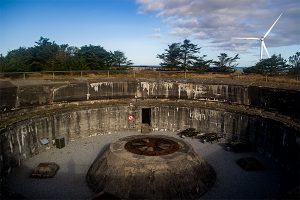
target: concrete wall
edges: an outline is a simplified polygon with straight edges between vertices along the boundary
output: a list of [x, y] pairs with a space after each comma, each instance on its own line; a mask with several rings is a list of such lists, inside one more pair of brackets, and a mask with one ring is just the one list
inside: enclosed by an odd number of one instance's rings
[[[40, 139], [47, 137], [50, 142], [49, 147], [53, 147], [52, 142], [56, 137], [64, 136], [67, 143], [78, 138], [118, 131], [141, 130], [141, 109], [146, 106], [151, 108], [151, 127], [155, 130], [163, 131], [167, 130], [176, 132], [191, 127], [196, 128], [204, 132], [216, 132], [228, 140], [238, 141], [243, 140], [250, 141], [257, 149], [288, 167], [299, 167], [299, 153], [296, 136], [299, 132], [283, 123], [256, 115], [249, 115], [239, 111], [234, 112], [228, 111], [231, 104], [236, 105], [241, 105], [241, 109], [259, 108], [263, 110], [271, 111], [274, 115], [281, 114], [288, 116], [295, 124], [300, 118], [300, 108], [299, 103], [300, 91], [270, 88], [229, 83], [218, 81], [182, 80], [161, 79], [157, 80], [135, 79], [103, 79], [99, 80], [80, 80], [55, 82], [51, 81], [0, 81], [0, 106], [1, 112], [0, 119], [3, 123], [10, 116], [31, 114], [32, 108], [48, 104], [50, 108], [58, 104], [66, 105], [70, 102], [76, 101], [80, 104], [94, 100], [111, 99], [135, 100], [137, 103], [125, 105], [112, 104], [102, 107], [94, 107], [64, 111], [59, 111], [54, 114], [35, 117], [34, 115], [7, 126], [1, 124], [0, 137], [0, 165], [1, 177], [8, 173], [12, 167], [20, 165], [25, 159], [45, 150], [46, 146], [41, 144]], [[181, 104], [176, 105], [178, 100], [195, 100], [195, 102], [215, 102], [224, 105], [222, 110], [217, 108], [213, 109], [194, 106], [185, 106]], [[148, 99], [157, 99], [157, 104], [147, 105], [142, 102]], [[160, 104], [159, 99], [172, 102], [170, 105]], [[129, 114], [134, 116], [133, 122], [127, 119]], [[22, 108], [26, 108], [24, 113], [16, 112]]]
[[237, 84], [228, 84], [218, 81], [183, 80], [178, 79], [174, 80], [166, 79], [153, 80], [137, 79], [102, 79], [100, 80], [78, 80], [62, 82], [40, 82], [36, 81], [14, 82], [0, 82], [1, 111], [5, 111], [30, 106], [45, 105], [60, 102], [65, 102], [87, 100], [112, 99], [128, 98], [143, 99], [186, 99], [223, 102], [233, 104], [238, 104], [261, 108], [269, 111], [276, 112], [296, 118], [300, 120], [300, 106], [297, 105], [300, 98], [300, 91], [270, 88]]
[[[146, 107], [133, 103], [123, 106], [110, 106], [99, 108], [94, 108], [62, 112], [49, 116], [32, 118], [18, 122], [2, 130], [0, 134], [1, 151], [0, 152], [0, 165], [2, 175], [8, 173], [12, 167], [20, 165], [26, 159], [35, 155], [49, 147], [53, 147], [52, 141], [59, 137], [64, 137], [67, 145], [72, 140], [95, 135], [113, 133], [117, 131], [137, 130], [141, 131], [141, 110]], [[178, 132], [187, 128], [193, 127], [204, 133], [217, 133], [228, 141], [250, 141], [256, 149], [280, 162], [285, 166], [293, 167], [298, 166], [299, 162], [297, 152], [296, 136], [297, 132], [281, 123], [270, 119], [238, 113], [221, 110], [194, 107], [176, 106], [167, 106], [147, 105], [146, 108], [151, 108], [151, 126], [153, 130]], [[50, 145], [41, 145], [40, 138], [49, 138]], [[134, 120], [128, 121], [128, 115], [134, 116]]]

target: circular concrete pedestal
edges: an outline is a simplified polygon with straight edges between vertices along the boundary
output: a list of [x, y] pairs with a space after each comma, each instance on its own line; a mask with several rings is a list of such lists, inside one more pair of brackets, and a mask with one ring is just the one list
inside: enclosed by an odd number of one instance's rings
[[198, 197], [206, 192], [213, 184], [216, 178], [216, 174], [210, 165], [204, 160], [196, 154], [192, 147], [183, 141], [172, 137], [157, 135], [136, 135], [120, 139], [110, 144], [108, 148], [94, 161], [87, 173], [87, 181], [89, 186], [96, 192], [102, 192], [109, 193], [121, 198], [130, 199], [167, 199], [176, 198], [189, 199]]

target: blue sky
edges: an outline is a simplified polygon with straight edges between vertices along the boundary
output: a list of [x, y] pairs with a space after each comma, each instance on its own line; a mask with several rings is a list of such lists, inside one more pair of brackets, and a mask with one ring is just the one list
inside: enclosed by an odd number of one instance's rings
[[[246, 0], [241, 3], [231, 0], [227, 0], [225, 5], [223, 0], [206, 1], [202, 0], [0, 0], [0, 51], [4, 56], [9, 51], [21, 46], [28, 47], [33, 46], [40, 36], [46, 37], [59, 44], [67, 44], [78, 47], [91, 44], [103, 46], [106, 50], [121, 50], [137, 65], [157, 65], [160, 61], [155, 55], [163, 52], [167, 45], [173, 42], [180, 42], [187, 38], [202, 47], [201, 54], [207, 54], [209, 58], [216, 59], [221, 52], [225, 52], [233, 56], [236, 52], [240, 54], [239, 66], [250, 66], [258, 62], [259, 52], [258, 43], [245, 41], [233, 41], [231, 37], [261, 36], [265, 33], [281, 12], [285, 11], [282, 17], [275, 26], [266, 42], [270, 54], [281, 54], [286, 58], [300, 50], [300, 32], [297, 21], [300, 16], [300, 0], [286, 0], [284, 7], [281, 0], [257, 0], [254, 5], [251, 0]], [[288, 33], [288, 38], [281, 38]]]

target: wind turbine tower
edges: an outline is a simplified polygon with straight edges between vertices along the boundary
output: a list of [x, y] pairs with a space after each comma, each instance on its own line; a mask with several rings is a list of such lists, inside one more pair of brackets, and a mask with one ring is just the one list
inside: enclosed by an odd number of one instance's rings
[[269, 59], [270, 57], [270, 56], [268, 52], [267, 48], [264, 41], [265, 39], [271, 31], [275, 25], [282, 15], [283, 14], [282, 12], [272, 25], [269, 29], [264, 35], [265, 36], [259, 37], [244, 37], [246, 38], [241, 37], [233, 38], [236, 39], [253, 40], [259, 40], [260, 42], [260, 60], [262, 60], [263, 56], [263, 51], [264, 49]]

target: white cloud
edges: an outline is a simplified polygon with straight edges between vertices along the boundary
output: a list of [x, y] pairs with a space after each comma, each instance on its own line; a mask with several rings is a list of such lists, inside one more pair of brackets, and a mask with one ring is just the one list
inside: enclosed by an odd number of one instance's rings
[[300, 45], [300, 40], [299, 38], [300, 32], [298, 19], [300, 19], [300, 1], [298, 0], [244, 0], [240, 1], [234, 0], [148, 0], [136, 0], [143, 12], [150, 12], [155, 13], [165, 21], [171, 27], [170, 34], [185, 38], [190, 37], [197, 39], [210, 41], [212, 46], [229, 50], [236, 50], [243, 51], [251, 45], [257, 48], [258, 43], [250, 43], [238, 41], [232, 41], [232, 37], [256, 37], [263, 36], [281, 12], [285, 12], [266, 40], [267, 47], [275, 47], [293, 45]]

